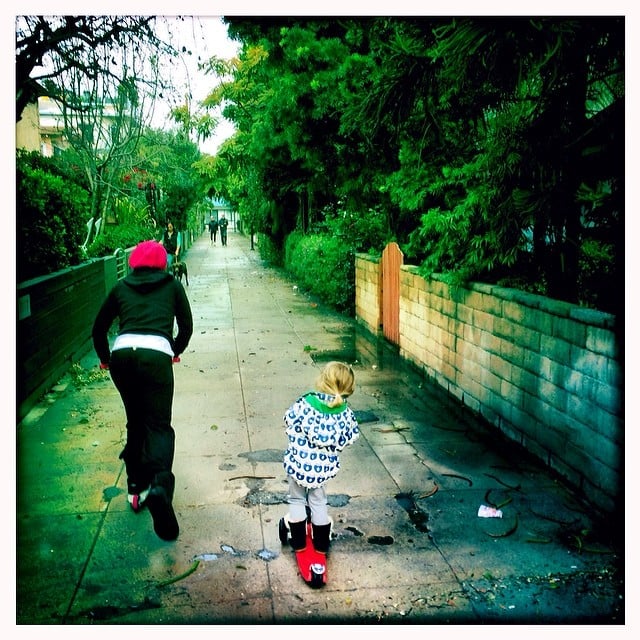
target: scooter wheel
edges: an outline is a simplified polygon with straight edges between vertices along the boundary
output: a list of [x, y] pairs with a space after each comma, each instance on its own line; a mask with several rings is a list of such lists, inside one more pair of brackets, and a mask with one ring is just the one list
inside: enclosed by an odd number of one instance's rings
[[288, 534], [289, 532], [283, 517], [279, 521], [278, 529], [280, 541], [284, 545], [288, 543]]
[[310, 567], [310, 586], [313, 588], [318, 588], [324, 586], [325, 582], [325, 574], [326, 570], [324, 566], [319, 564], [312, 564]]

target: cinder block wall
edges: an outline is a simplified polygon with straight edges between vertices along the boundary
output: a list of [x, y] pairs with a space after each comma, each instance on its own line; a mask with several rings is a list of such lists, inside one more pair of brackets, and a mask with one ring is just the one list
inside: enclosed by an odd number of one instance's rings
[[[623, 468], [624, 432], [622, 399], [623, 373], [614, 316], [536, 295], [491, 285], [474, 284], [466, 288], [452, 288], [436, 275], [427, 280], [418, 275], [416, 267], [402, 266], [400, 278], [400, 354], [485, 420], [547, 464], [583, 493], [586, 499], [601, 511], [612, 512], [620, 506]], [[379, 266], [377, 260], [359, 253], [356, 259], [356, 319], [379, 336], [380, 330]]]
[[356, 288], [355, 313], [357, 318], [372, 332], [377, 334], [381, 325], [381, 305], [379, 302], [381, 295], [380, 287], [379, 266], [378, 261], [367, 259], [366, 256], [361, 259], [356, 259], [355, 270]]

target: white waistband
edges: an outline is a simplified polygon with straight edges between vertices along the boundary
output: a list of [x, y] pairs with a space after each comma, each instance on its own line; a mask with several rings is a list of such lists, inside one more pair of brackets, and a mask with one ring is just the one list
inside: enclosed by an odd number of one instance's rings
[[174, 355], [169, 342], [165, 337], [154, 335], [130, 334], [123, 334], [116, 337], [112, 350], [113, 351], [126, 348], [142, 348], [156, 350], [165, 353], [173, 358]]

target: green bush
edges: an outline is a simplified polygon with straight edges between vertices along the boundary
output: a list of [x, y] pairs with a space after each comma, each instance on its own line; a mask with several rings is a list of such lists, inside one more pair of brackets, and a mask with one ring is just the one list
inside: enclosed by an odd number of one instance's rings
[[616, 260], [616, 247], [614, 243], [600, 240], [586, 238], [581, 245], [580, 262], [579, 287], [584, 305], [603, 311], [620, 315], [624, 313], [624, 300], [621, 292], [620, 283], [624, 284], [624, 273], [619, 272], [621, 261]]
[[355, 308], [355, 260], [353, 250], [339, 237], [322, 234], [304, 235], [298, 231], [289, 235], [285, 243], [285, 269], [294, 276], [300, 286], [340, 312], [352, 315]]
[[132, 247], [145, 240], [154, 239], [158, 240], [157, 234], [154, 230], [144, 223], [138, 222], [125, 225], [107, 225], [102, 232], [91, 245], [87, 247], [87, 257], [101, 257], [112, 255], [117, 248], [126, 249]]
[[262, 260], [271, 265], [279, 267], [284, 267], [284, 258], [281, 250], [279, 250], [276, 244], [271, 237], [262, 233], [257, 234], [258, 240], [257, 244], [260, 256]]
[[17, 281], [21, 282], [79, 264], [83, 259], [81, 247], [84, 240], [85, 222], [90, 218], [88, 192], [74, 182], [49, 172], [42, 161], [31, 154], [18, 154], [16, 163]]
[[355, 252], [366, 252], [376, 254], [380, 254], [388, 242], [394, 239], [389, 227], [386, 214], [378, 209], [370, 208], [364, 211], [352, 211], [326, 208], [323, 212], [325, 218], [316, 225], [317, 230], [328, 235], [338, 237]]

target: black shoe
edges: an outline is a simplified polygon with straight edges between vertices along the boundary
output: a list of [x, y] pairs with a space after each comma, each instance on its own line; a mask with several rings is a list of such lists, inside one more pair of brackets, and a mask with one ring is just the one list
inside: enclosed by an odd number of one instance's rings
[[179, 534], [179, 526], [170, 500], [164, 487], [160, 486], [153, 486], [150, 491], [145, 502], [151, 514], [153, 521], [154, 530], [161, 539], [168, 541], [176, 540]]

